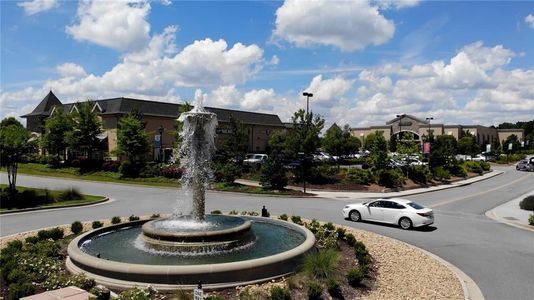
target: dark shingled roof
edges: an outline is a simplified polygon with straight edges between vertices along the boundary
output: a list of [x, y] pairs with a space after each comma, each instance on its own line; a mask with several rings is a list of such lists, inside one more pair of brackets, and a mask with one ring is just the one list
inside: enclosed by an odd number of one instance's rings
[[205, 109], [211, 112], [216, 114], [219, 122], [229, 122], [231, 116], [241, 121], [246, 124], [271, 125], [284, 126], [280, 119], [279, 119], [278, 115], [272, 114], [261, 113], [242, 111], [233, 110], [217, 108], [209, 107], [205, 107]]
[[39, 116], [49, 116], [54, 106], [62, 106], [62, 104], [60, 100], [56, 97], [52, 91], [50, 91], [37, 106], [31, 113], [22, 116], [20, 117]]
[[[403, 120], [405, 118], [410, 118], [420, 123], [424, 123], [426, 124], [430, 121], [424, 120], [423, 120], [412, 115], [406, 114], [403, 116]], [[401, 117], [397, 117], [393, 119], [387, 122], [386, 121], [386, 125], [389, 125], [398, 121], [402, 118]]]

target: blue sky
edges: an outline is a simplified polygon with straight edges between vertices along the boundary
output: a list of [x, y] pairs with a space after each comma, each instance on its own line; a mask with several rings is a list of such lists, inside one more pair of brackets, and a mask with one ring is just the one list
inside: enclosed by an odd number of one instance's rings
[[32, 110], [50, 89], [65, 103], [120, 96], [171, 102], [193, 101], [201, 97], [206, 105], [243, 110], [276, 113], [286, 122], [297, 109], [306, 107], [302, 91], [314, 92], [310, 105], [313, 111], [325, 117], [328, 125], [334, 122], [354, 126], [380, 125], [402, 112], [424, 118], [431, 115], [437, 123], [491, 125], [506, 121], [532, 120], [534, 112], [534, 2], [430, 1], [324, 1], [209, 1], [86, 1], [35, 0], [23, 2], [1, 1], [1, 66], [0, 117], [19, 116]]

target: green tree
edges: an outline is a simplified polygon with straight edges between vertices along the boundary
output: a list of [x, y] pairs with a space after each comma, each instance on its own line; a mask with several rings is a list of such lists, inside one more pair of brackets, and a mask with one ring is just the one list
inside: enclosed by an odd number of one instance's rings
[[287, 134], [281, 131], [276, 131], [271, 134], [271, 135], [268, 142], [269, 154], [271, 155], [276, 153], [277, 154], [282, 154], [286, 156], [287, 156], [286, 142], [287, 140]]
[[16, 118], [12, 117], [6, 117], [8, 118], [4, 118], [0, 123], [0, 127], [6, 127], [11, 125], [15, 125], [15, 126], [23, 128], [24, 127]]
[[431, 146], [431, 151], [429, 159], [429, 165], [431, 169], [438, 167], [448, 167], [456, 161], [455, 156], [457, 152], [457, 142], [454, 136], [450, 135], [438, 135], [434, 140], [434, 142]]
[[[350, 133], [350, 128], [347, 123], [342, 130], [335, 122], [326, 132], [324, 137], [322, 140], [322, 145], [325, 151], [332, 155], [340, 157], [349, 154], [354, 153], [358, 150], [361, 145], [360, 141]], [[338, 161], [338, 167], [339, 165], [339, 159]]]
[[261, 175], [260, 184], [265, 187], [275, 190], [282, 190], [288, 184], [288, 180], [281, 156], [277, 152], [272, 152], [268, 159], [261, 169]]
[[[145, 155], [149, 148], [149, 137], [144, 128], [144, 125], [137, 115], [130, 114], [119, 119], [117, 135], [117, 154], [125, 156], [127, 161], [137, 167], [130, 170], [141, 170], [145, 160]], [[124, 175], [134, 177], [138, 176], [138, 172], [133, 172], [133, 174], [122, 174]]]
[[92, 112], [93, 105], [93, 101], [87, 101], [85, 102], [76, 104], [78, 109], [73, 116], [73, 130], [69, 131], [67, 135], [67, 139], [69, 146], [73, 148], [73, 150], [80, 151], [86, 153], [88, 158], [91, 159], [94, 151], [99, 147], [100, 141], [97, 136], [102, 133], [102, 124], [96, 113]]
[[398, 141], [397, 144], [397, 152], [402, 156], [411, 156], [416, 154], [419, 153], [420, 149], [420, 145], [419, 141], [414, 139], [414, 134], [410, 132], [404, 132], [402, 141]]
[[[506, 140], [502, 142], [503, 148], [503, 150], [507, 153], [511, 153], [515, 152], [520, 149], [521, 145], [521, 143], [520, 143], [517, 135], [513, 134], [509, 136], [508, 136]], [[510, 150], [510, 146], [508, 145], [512, 145], [512, 147]]]
[[249, 138], [245, 127], [242, 121], [240, 121], [231, 115], [229, 122], [229, 133], [226, 135], [222, 146], [221, 152], [226, 162], [230, 159], [234, 159], [241, 163], [245, 155], [248, 150]]
[[9, 190], [16, 190], [16, 183], [18, 167], [18, 163], [22, 160], [23, 157], [31, 152], [35, 149], [35, 143], [30, 140], [31, 136], [30, 132], [26, 129], [17, 121], [13, 123], [14, 117], [13, 120], [3, 120], [0, 125], [0, 166], [7, 168]]
[[473, 156], [480, 152], [480, 148], [476, 140], [475, 136], [474, 136], [468, 131], [463, 132], [463, 137], [458, 140], [457, 147], [459, 155], [460, 154], [469, 155]]
[[61, 107], [56, 107], [53, 115], [46, 120], [45, 125], [45, 133], [42, 138], [41, 142], [43, 147], [50, 153], [56, 155], [59, 161], [60, 156], [65, 153], [66, 148], [68, 147], [67, 136], [68, 132], [72, 130], [73, 126], [73, 121], [71, 115], [67, 114]]
[[364, 145], [365, 149], [370, 151], [370, 158], [373, 164], [375, 169], [382, 170], [386, 168], [387, 162], [387, 143], [385, 139], [382, 131], [376, 131], [370, 134], [365, 138]]
[[296, 157], [299, 152], [303, 153], [307, 156], [315, 152], [321, 145], [321, 141], [319, 135], [323, 128], [325, 120], [318, 115], [314, 115], [311, 111], [307, 115], [304, 110], [301, 109], [294, 113], [292, 118], [293, 128], [288, 134], [286, 142], [286, 146], [288, 151], [292, 157]]

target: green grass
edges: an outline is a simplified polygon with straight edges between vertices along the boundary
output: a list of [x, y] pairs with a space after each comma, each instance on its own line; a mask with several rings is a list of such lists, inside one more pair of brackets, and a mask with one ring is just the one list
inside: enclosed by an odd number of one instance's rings
[[286, 190], [276, 191], [260, 188], [262, 187], [256, 187], [237, 184], [219, 183], [214, 183], [212, 187], [213, 190], [230, 192], [236, 192], [256, 194], [279, 195], [305, 195], [301, 191], [293, 190]]
[[[97, 203], [105, 199], [105, 196], [89, 195], [83, 195], [83, 199], [75, 200], [71, 200], [59, 201], [45, 204], [34, 207], [31, 207], [23, 209], [18, 209], [14, 208], [10, 209], [6, 208], [0, 208], [0, 214], [7, 212], [13, 212], [22, 211], [26, 209], [45, 208], [57, 208], [90, 204]], [[23, 187], [18, 185], [16, 188], [20, 193], [26, 190], [35, 190], [38, 194], [42, 195], [45, 193], [45, 189]], [[57, 197], [62, 191], [49, 190], [48, 193], [53, 197]], [[7, 184], [0, 184], [0, 188], [3, 189], [7, 188]]]
[[77, 168], [68, 167], [66, 168], [51, 168], [42, 164], [29, 163], [27, 164], [19, 164], [18, 174], [34, 175], [52, 177], [56, 177], [83, 180], [118, 183], [168, 187], [178, 187], [180, 184], [178, 179], [171, 179], [162, 177], [150, 178], [137, 178], [133, 179], [125, 178], [120, 178], [120, 174], [116, 172], [105, 172], [103, 171], [80, 174]]

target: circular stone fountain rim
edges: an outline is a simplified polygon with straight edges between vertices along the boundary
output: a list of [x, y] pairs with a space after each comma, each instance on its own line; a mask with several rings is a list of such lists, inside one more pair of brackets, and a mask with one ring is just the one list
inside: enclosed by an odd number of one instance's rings
[[78, 262], [86, 266], [106, 271], [123, 273], [126, 269], [130, 273], [134, 272], [138, 274], [152, 275], [179, 274], [185, 275], [190, 274], [210, 273], [228, 271], [234, 271], [252, 268], [256, 266], [263, 266], [290, 259], [304, 254], [314, 246], [315, 242], [315, 235], [305, 227], [284, 221], [259, 217], [253, 217], [247, 216], [247, 218], [260, 222], [273, 223], [296, 230], [304, 234], [305, 238], [304, 242], [294, 248], [277, 254], [264, 257], [241, 261], [212, 264], [184, 265], [153, 265], [128, 263], [113, 261], [95, 257], [82, 251], [79, 246], [81, 240], [89, 236], [94, 236], [110, 230], [138, 225], [151, 220], [144, 220], [118, 224], [100, 228], [90, 231], [77, 237], [69, 243], [67, 250], [69, 257], [72, 262]]
[[142, 230], [144, 234], [150, 237], [155, 237], [157, 236], [169, 238], [194, 237], [204, 237], [219, 236], [230, 235], [235, 233], [244, 231], [250, 228], [252, 224], [250, 220], [245, 220], [244, 223], [237, 226], [226, 229], [217, 230], [199, 231], [181, 231], [171, 232], [163, 230], [159, 230], [149, 225], [153, 225], [154, 223], [163, 221], [166, 219], [162, 219], [156, 220], [149, 221], [142, 225]]

